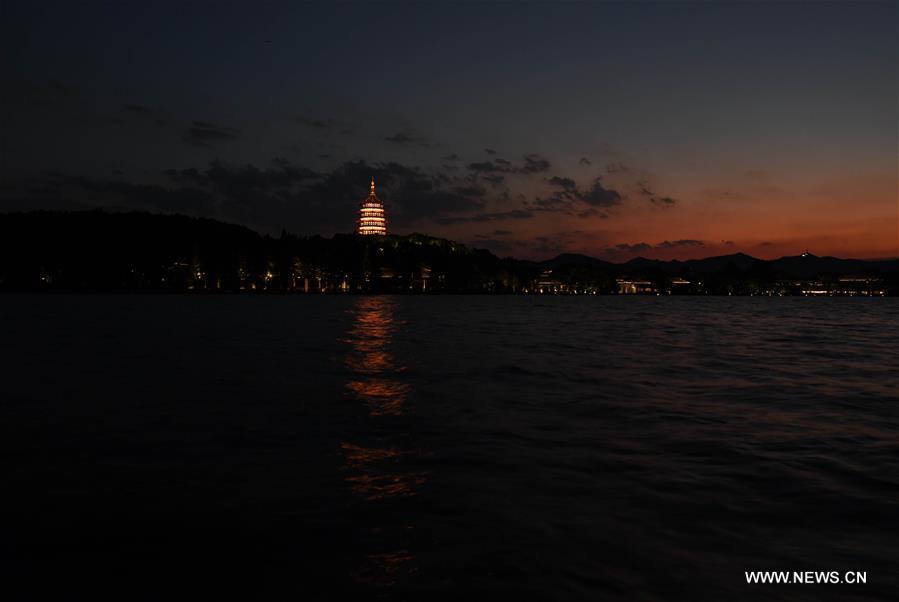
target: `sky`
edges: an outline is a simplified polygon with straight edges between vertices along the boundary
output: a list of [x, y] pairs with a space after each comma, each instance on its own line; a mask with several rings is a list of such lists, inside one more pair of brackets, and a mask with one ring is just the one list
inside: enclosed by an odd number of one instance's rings
[[243, 224], [264, 233], [331, 234], [351, 231], [373, 176], [395, 234], [418, 232], [452, 239], [505, 256], [540, 259], [571, 251], [620, 262], [636, 256], [683, 259], [741, 252], [765, 259], [802, 253], [866, 258], [899, 257], [899, 2], [839, 2], [391, 2], [345, 3], [253, 2], [53, 2], [5, 0], [1, 5], [0, 211], [97, 208], [189, 214]]

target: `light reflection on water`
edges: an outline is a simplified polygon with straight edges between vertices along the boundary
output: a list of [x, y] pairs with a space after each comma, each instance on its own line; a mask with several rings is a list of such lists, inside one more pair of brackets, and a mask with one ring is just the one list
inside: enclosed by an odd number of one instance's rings
[[383, 297], [360, 297], [350, 311], [353, 319], [345, 340], [351, 347], [345, 361], [353, 377], [344, 385], [350, 393], [365, 403], [371, 416], [402, 414], [411, 386], [395, 377], [406, 368], [398, 364], [390, 349], [392, 338], [397, 327], [394, 317], [395, 306], [393, 300]]
[[[374, 540], [360, 565], [352, 574], [357, 583], [388, 588], [418, 572], [414, 555], [409, 546], [409, 535], [414, 529], [414, 525], [395, 519], [396, 509], [391, 503], [416, 495], [426, 481], [426, 473], [408, 470], [403, 461], [411, 452], [403, 451], [396, 439], [398, 434], [393, 430], [391, 435], [370, 437], [375, 444], [365, 444], [342, 441], [340, 445], [344, 460], [344, 479], [353, 495], [363, 506], [359, 512], [373, 512], [382, 519], [376, 520], [368, 535]], [[372, 431], [378, 432], [379, 421], [397, 419], [408, 412], [406, 403], [412, 387], [398, 377], [406, 368], [397, 362], [391, 348], [400, 325], [395, 316], [395, 301], [385, 297], [359, 297], [349, 310], [352, 320], [344, 342], [350, 346], [344, 361], [350, 375], [344, 387], [349, 398], [362, 402], [368, 413]]]
[[424, 473], [412, 473], [394, 472], [388, 469], [399, 465], [405, 453], [395, 449], [365, 448], [343, 441], [341, 447], [345, 457], [345, 467], [352, 471], [345, 479], [352, 487], [353, 494], [368, 501], [383, 500], [389, 498], [415, 495], [420, 487], [425, 481]]

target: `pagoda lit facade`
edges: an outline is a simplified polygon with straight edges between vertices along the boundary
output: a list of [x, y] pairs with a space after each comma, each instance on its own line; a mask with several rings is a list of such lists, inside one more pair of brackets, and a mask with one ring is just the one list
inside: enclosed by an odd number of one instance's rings
[[387, 223], [384, 206], [383, 202], [378, 198], [375, 192], [375, 187], [374, 178], [372, 178], [370, 188], [370, 194], [361, 204], [357, 232], [361, 235], [387, 235]]

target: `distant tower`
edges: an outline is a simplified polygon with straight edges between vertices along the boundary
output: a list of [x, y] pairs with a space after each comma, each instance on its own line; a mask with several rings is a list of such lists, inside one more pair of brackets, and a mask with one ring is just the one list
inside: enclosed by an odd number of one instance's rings
[[372, 176], [369, 195], [361, 204], [357, 232], [362, 235], [387, 235], [387, 221], [385, 215], [384, 203], [378, 198], [375, 192], [375, 186], [374, 179]]

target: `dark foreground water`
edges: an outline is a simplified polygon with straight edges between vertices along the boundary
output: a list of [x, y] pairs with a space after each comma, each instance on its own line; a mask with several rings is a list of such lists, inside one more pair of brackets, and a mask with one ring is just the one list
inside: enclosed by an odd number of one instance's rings
[[[899, 306], [894, 299], [176, 296], [1, 296], [3, 512], [4, 599], [379, 600], [896, 600], [899, 596]], [[748, 570], [865, 571], [867, 585], [746, 585]]]

